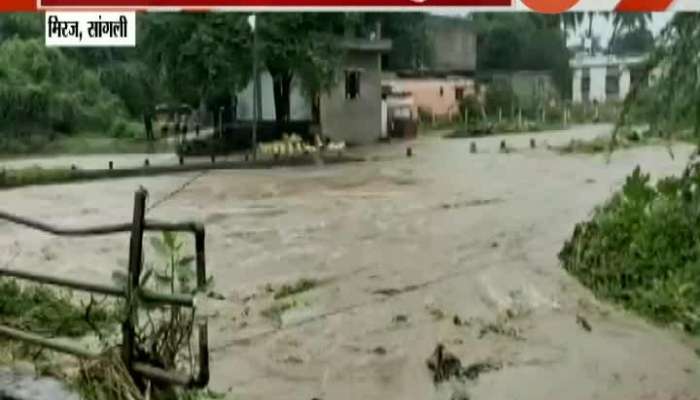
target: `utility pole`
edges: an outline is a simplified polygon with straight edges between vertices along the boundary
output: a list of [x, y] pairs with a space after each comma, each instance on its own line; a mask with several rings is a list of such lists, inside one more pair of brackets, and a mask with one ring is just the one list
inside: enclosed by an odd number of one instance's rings
[[257, 159], [257, 127], [259, 116], [261, 109], [260, 83], [258, 71], [258, 37], [256, 27], [256, 14], [254, 13], [248, 17], [248, 22], [252, 30], [253, 36], [253, 46], [252, 50], [253, 66], [253, 111], [252, 134], [252, 149], [251, 149], [253, 160]]

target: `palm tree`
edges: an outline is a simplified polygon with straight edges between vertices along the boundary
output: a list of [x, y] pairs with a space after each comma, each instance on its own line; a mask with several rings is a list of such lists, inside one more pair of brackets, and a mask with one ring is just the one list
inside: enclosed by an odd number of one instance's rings
[[652, 19], [652, 13], [637, 13], [619, 12], [614, 14], [613, 21], [613, 32], [610, 41], [608, 45], [608, 49], [612, 49], [614, 43], [617, 38], [619, 32], [628, 32], [635, 29], [646, 30]]

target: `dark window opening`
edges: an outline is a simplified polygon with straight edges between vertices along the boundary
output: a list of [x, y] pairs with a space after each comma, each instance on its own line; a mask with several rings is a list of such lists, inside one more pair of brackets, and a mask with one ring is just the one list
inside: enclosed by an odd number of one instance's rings
[[455, 90], [455, 99], [457, 100], [461, 100], [464, 96], [464, 88], [462, 87], [456, 87]]
[[439, 95], [442, 97], [444, 93], [444, 90], [442, 86], [439, 89]]
[[354, 99], [360, 96], [360, 71], [345, 71], [345, 95], [346, 99]]
[[606, 72], [606, 81], [605, 90], [607, 98], [615, 100], [619, 99], [620, 95], [620, 88], [619, 81], [620, 77], [618, 68], [611, 68], [609, 67]]

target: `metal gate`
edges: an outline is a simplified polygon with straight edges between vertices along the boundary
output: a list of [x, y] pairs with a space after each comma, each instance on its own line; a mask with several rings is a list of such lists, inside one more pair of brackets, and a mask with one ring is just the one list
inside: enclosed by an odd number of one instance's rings
[[[204, 290], [207, 283], [205, 259], [205, 230], [201, 224], [188, 222], [182, 223], [171, 223], [145, 220], [147, 191], [141, 188], [135, 194], [132, 223], [81, 228], [60, 228], [0, 211], [0, 219], [59, 236], [80, 237], [106, 235], [118, 233], [130, 232], [129, 258], [126, 288], [50, 276], [5, 268], [0, 268], [0, 277], [5, 276], [125, 299], [127, 306], [127, 316], [122, 325], [122, 356], [125, 364], [131, 373], [150, 379], [190, 387], [205, 387], [209, 380], [209, 361], [207, 321], [198, 321], [199, 361], [197, 374], [192, 376], [186, 375], [176, 371], [170, 371], [140, 362], [134, 360], [135, 340], [135, 323], [139, 299], [152, 303], [165, 304], [184, 307], [195, 308], [194, 296], [182, 294], [169, 294], [150, 291], [140, 287], [140, 281], [143, 259], [143, 236], [145, 231], [184, 232], [193, 234], [195, 239], [196, 263], [196, 276], [198, 290]], [[73, 344], [47, 338], [0, 324], [0, 334], [11, 338], [54, 350], [84, 358], [94, 358], [100, 355]]]

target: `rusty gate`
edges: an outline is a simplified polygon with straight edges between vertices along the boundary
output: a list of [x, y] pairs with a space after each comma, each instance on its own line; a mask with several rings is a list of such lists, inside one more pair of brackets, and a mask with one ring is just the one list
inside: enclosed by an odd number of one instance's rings
[[[195, 308], [195, 299], [193, 295], [159, 293], [139, 287], [143, 261], [143, 236], [145, 231], [184, 232], [193, 234], [195, 239], [196, 263], [196, 276], [198, 291], [204, 290], [207, 283], [205, 259], [205, 231], [203, 225], [191, 222], [179, 223], [159, 222], [145, 219], [147, 191], [139, 188], [134, 197], [133, 219], [131, 223], [80, 228], [63, 228], [53, 226], [0, 211], [0, 219], [58, 236], [81, 237], [130, 232], [130, 241], [127, 278], [127, 283], [125, 288], [50, 276], [5, 268], [0, 268], [0, 277], [10, 277], [125, 299], [127, 314], [122, 325], [122, 358], [131, 373], [150, 379], [190, 387], [205, 387], [209, 380], [209, 360], [207, 324], [206, 319], [198, 322], [199, 360], [197, 375], [185, 375], [177, 371], [169, 371], [134, 360], [135, 344], [135, 323], [138, 310], [138, 299], [153, 303], [184, 307]], [[101, 355], [73, 344], [48, 338], [0, 324], [0, 335], [50, 349], [84, 358], [93, 358]]]

